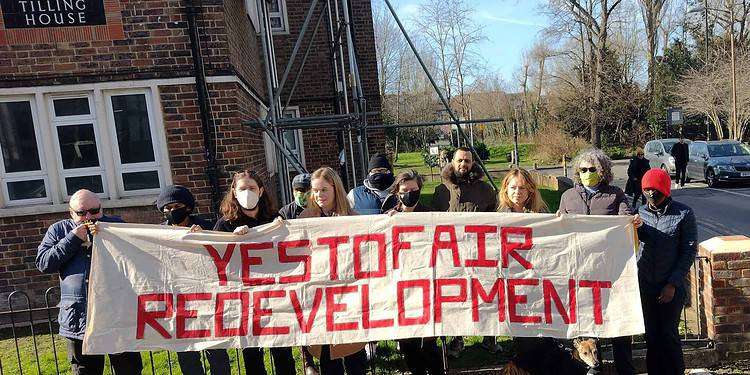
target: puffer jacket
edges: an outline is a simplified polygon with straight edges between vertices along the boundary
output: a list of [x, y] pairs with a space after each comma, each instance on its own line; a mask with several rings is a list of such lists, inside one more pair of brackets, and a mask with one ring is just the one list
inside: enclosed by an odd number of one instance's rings
[[600, 186], [599, 190], [589, 197], [583, 185], [577, 184], [563, 193], [560, 201], [559, 210], [561, 213], [586, 215], [629, 215], [631, 212], [627, 202], [627, 198], [620, 188], [606, 184]]
[[432, 205], [436, 211], [461, 212], [494, 212], [497, 208], [497, 195], [491, 185], [483, 180], [484, 174], [480, 167], [475, 163], [465, 178], [458, 178], [455, 173], [453, 166], [449, 163], [443, 170], [441, 175], [442, 179], [442, 183], [436, 187], [433, 197]]
[[644, 205], [639, 208], [639, 214], [643, 221], [643, 225], [638, 230], [638, 234], [642, 247], [638, 255], [638, 271], [640, 287], [643, 292], [658, 294], [667, 283], [671, 284], [680, 289], [684, 287], [683, 282], [693, 263], [697, 252], [697, 231], [695, 215], [690, 207], [670, 199], [661, 210], [655, 211]]
[[[87, 291], [91, 264], [91, 249], [82, 247], [83, 241], [73, 233], [73, 229], [80, 225], [69, 219], [56, 222], [49, 227], [39, 247], [35, 262], [38, 269], [44, 273], [59, 273], [60, 283], [60, 298], [58, 319], [59, 325], [59, 334], [64, 337], [76, 339], [83, 339], [86, 326]], [[122, 222], [121, 218], [104, 216], [97, 221], [108, 222]]]

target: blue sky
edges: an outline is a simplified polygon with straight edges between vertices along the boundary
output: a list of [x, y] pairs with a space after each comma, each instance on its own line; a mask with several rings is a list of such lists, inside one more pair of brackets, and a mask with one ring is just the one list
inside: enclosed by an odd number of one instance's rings
[[[476, 10], [477, 22], [484, 26], [484, 31], [487, 39], [481, 46], [482, 53], [489, 66], [494, 70], [498, 71], [504, 80], [508, 81], [521, 64], [522, 53], [532, 46], [538, 34], [548, 22], [544, 15], [539, 14], [539, 5], [547, 2], [538, 0], [467, 0]], [[395, 0], [394, 4], [400, 17], [406, 21], [417, 13], [419, 4], [431, 0]]]

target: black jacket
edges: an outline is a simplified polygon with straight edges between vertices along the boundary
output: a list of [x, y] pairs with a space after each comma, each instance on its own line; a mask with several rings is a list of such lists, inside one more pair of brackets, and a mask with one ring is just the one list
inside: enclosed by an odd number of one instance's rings
[[689, 156], [689, 147], [687, 143], [680, 143], [678, 142], [672, 146], [670, 151], [670, 155], [674, 157], [676, 165], [683, 165], [687, 164]]
[[[190, 225], [199, 225], [202, 229], [207, 230], [212, 230], [214, 227], [214, 223], [215, 222], [204, 219], [201, 218], [196, 215], [190, 215], [190, 219], [191, 221]], [[168, 221], [165, 221], [160, 224], [164, 225], [168, 225]]]
[[642, 247], [639, 254], [638, 265], [639, 284], [642, 291], [647, 293], [658, 294], [667, 282], [678, 288], [684, 288], [683, 281], [693, 264], [697, 250], [697, 230], [695, 216], [691, 208], [681, 203], [669, 200], [661, 211], [652, 211], [646, 204], [639, 208], [639, 214], [643, 221], [643, 225], [638, 230], [638, 234]]
[[305, 208], [300, 206], [295, 202], [291, 202], [280, 209], [278, 213], [281, 218], [287, 220], [296, 219], [302, 212]]
[[633, 157], [630, 161], [627, 172], [628, 177], [628, 181], [626, 184], [625, 193], [629, 195], [639, 192], [641, 188], [641, 181], [644, 174], [650, 169], [650, 165], [648, 160], [644, 158]]
[[239, 216], [236, 220], [232, 221], [227, 220], [223, 217], [219, 219], [213, 229], [215, 231], [229, 232], [233, 232], [236, 228], [241, 226], [246, 225], [251, 228], [257, 226], [269, 223], [273, 221], [276, 217], [266, 218], [252, 218], [245, 215], [240, 212]]

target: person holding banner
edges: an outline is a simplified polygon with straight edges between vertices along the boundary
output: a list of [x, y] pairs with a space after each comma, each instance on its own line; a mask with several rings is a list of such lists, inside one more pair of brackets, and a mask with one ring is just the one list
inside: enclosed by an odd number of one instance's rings
[[[206, 230], [211, 230], [215, 224], [192, 214], [195, 206], [195, 200], [193, 195], [185, 186], [173, 185], [165, 188], [160, 194], [156, 201], [156, 207], [163, 215], [166, 221], [161, 224], [166, 225], [189, 228], [190, 231], [201, 229]], [[210, 365], [211, 375], [229, 375], [231, 370], [229, 357], [225, 349], [210, 349], [204, 351], [206, 358]], [[177, 356], [183, 375], [204, 375], [200, 351], [177, 352]]]
[[[444, 374], [441, 357], [436, 338], [432, 337], [425, 338], [414, 338], [398, 340], [398, 344], [411, 374], [416, 375], [426, 375], [429, 370], [429, 375], [440, 375]], [[383, 213], [393, 215], [397, 213], [428, 212], [432, 210], [419, 202], [420, 194], [423, 184], [423, 178], [414, 170], [398, 174], [391, 189], [391, 193], [384, 204]], [[386, 208], [392, 204], [393, 208]]]
[[650, 170], [643, 176], [642, 183], [643, 192], [647, 199], [647, 204], [638, 208], [644, 224], [637, 231], [642, 246], [638, 258], [638, 272], [647, 347], [646, 361], [649, 374], [684, 374], [685, 367], [678, 327], [687, 294], [684, 281], [694, 261], [697, 251], [697, 230], [695, 216], [691, 208], [671, 198], [671, 177], [662, 169], [655, 168]]
[[[65, 338], [72, 373], [76, 375], [103, 374], [105, 360], [103, 355], [83, 355], [82, 350], [83, 339], [86, 328], [87, 292], [91, 263], [91, 240], [96, 230], [95, 223], [99, 221], [108, 222], [123, 222], [120, 218], [103, 215], [100, 198], [90, 190], [80, 189], [72, 195], [69, 202], [70, 219], [61, 220], [49, 227], [39, 247], [35, 262], [38, 269], [44, 273], [58, 273], [60, 281], [59, 326], [59, 334]], [[140, 353], [131, 352], [109, 354], [110, 361], [116, 375], [126, 375], [141, 374], [142, 368]]]
[[[459, 212], [494, 212], [497, 207], [497, 197], [491, 185], [483, 180], [484, 174], [481, 168], [474, 163], [471, 150], [465, 147], [458, 147], [454, 153], [452, 161], [442, 171], [442, 183], [436, 187], [433, 197], [433, 205], [436, 211]], [[464, 337], [456, 337], [450, 343], [448, 353], [451, 357], [457, 358], [464, 349]], [[482, 347], [493, 353], [502, 349], [496, 342], [495, 338], [487, 336], [483, 340]]]
[[[308, 201], [308, 206], [298, 218], [313, 218], [358, 215], [351, 207], [342, 182], [338, 174], [331, 167], [322, 167], [311, 173], [311, 197]], [[312, 346], [308, 351], [320, 359], [321, 375], [343, 375], [346, 371], [346, 375], [364, 375], [366, 371], [367, 356], [364, 348], [366, 343], [355, 343], [351, 344]]]
[[[245, 235], [250, 228], [272, 222], [277, 217], [272, 202], [264, 188], [264, 180], [255, 172], [247, 169], [234, 173], [231, 184], [221, 203], [220, 209], [222, 216], [217, 222], [213, 229], [217, 231], [230, 232], [239, 235]], [[296, 375], [295, 361], [290, 347], [270, 348], [276, 375]], [[266, 374], [262, 348], [244, 348], [242, 352], [246, 374]]]
[[[631, 214], [624, 192], [619, 188], [610, 184], [613, 179], [611, 159], [601, 150], [596, 148], [583, 151], [573, 160], [575, 186], [564, 192], [561, 198], [558, 213], [585, 215], [627, 215]], [[628, 336], [611, 338], [614, 362], [619, 375], [631, 375], [635, 373], [632, 361], [632, 338]], [[640, 223], [640, 219], [636, 216], [634, 223], [637, 227]]]

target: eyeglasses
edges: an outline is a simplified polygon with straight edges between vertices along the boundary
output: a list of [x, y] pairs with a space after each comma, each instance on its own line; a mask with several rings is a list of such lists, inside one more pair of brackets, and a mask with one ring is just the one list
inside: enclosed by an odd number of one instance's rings
[[81, 217], [85, 216], [88, 213], [92, 215], [95, 215], [99, 213], [101, 209], [101, 207], [96, 207], [87, 210], [75, 211], [71, 211], [73, 212], [77, 215]]
[[591, 167], [587, 168], [585, 167], [581, 167], [580, 170], [581, 174], [582, 173], [590, 172], [593, 173], [597, 171], [597, 168], [595, 167]]

